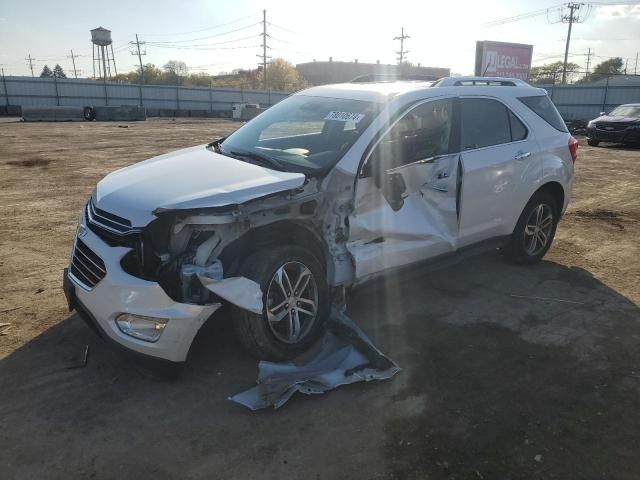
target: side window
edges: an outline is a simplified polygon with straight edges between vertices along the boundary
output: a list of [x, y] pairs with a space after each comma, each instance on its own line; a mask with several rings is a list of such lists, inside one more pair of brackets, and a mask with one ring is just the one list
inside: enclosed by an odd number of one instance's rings
[[385, 169], [394, 168], [438, 155], [450, 153], [450, 144], [453, 116], [453, 99], [446, 99], [427, 102], [417, 106], [404, 115], [383, 137], [372, 154], [370, 162], [380, 165]]
[[509, 119], [511, 130], [511, 141], [517, 141], [525, 139], [527, 136], [528, 130], [524, 125], [512, 111], [507, 109], [508, 111]]
[[461, 115], [462, 125], [461, 142], [463, 150], [468, 150], [511, 142], [511, 130], [509, 117], [507, 108], [501, 103], [495, 100], [480, 98], [461, 98]]

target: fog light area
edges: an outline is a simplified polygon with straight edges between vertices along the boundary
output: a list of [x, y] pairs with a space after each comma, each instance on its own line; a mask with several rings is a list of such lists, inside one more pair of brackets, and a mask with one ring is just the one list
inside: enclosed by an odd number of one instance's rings
[[121, 313], [116, 318], [116, 323], [119, 329], [125, 334], [138, 339], [149, 342], [155, 342], [160, 338], [167, 323], [168, 319], [149, 317], [125, 313]]

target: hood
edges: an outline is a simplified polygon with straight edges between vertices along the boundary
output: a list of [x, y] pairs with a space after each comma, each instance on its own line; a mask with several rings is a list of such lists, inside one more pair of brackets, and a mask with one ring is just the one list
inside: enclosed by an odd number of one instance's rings
[[213, 152], [203, 145], [158, 156], [111, 173], [98, 183], [94, 196], [94, 202], [98, 208], [130, 220], [134, 227], [143, 227], [155, 218], [152, 212], [157, 209], [186, 209], [224, 206], [243, 203], [253, 199], [302, 186], [305, 180], [305, 174], [282, 172], [245, 162]]
[[615, 123], [640, 123], [640, 119], [635, 117], [614, 116], [604, 115], [593, 120], [594, 123], [600, 122]]

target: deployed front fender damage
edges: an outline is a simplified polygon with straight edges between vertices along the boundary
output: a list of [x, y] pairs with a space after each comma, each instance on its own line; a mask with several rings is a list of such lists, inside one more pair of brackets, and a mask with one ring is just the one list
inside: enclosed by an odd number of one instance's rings
[[233, 277], [221, 280], [212, 279], [201, 274], [197, 274], [198, 278], [205, 288], [216, 294], [225, 300], [237, 306], [257, 314], [261, 314], [263, 310], [263, 304], [262, 299], [263, 293], [258, 283], [245, 277]]
[[334, 306], [323, 335], [310, 350], [292, 362], [279, 364], [260, 361], [258, 386], [230, 398], [254, 410], [272, 406], [279, 408], [297, 391], [307, 394], [319, 394], [341, 385], [362, 381], [381, 380], [390, 378], [400, 371], [399, 367], [375, 347], [361, 330], [345, 315], [344, 288], [352, 284], [354, 279], [353, 259], [347, 247], [349, 232], [348, 217], [353, 209], [353, 176], [335, 169], [320, 183], [315, 179], [309, 179], [302, 188], [259, 199], [221, 211], [217, 209], [202, 209], [185, 213], [180, 211], [158, 212], [175, 216], [170, 242], [170, 250], [177, 256], [183, 254], [194, 237], [207, 236], [189, 255], [184, 271], [192, 273], [203, 287], [231, 304], [257, 314], [263, 313], [263, 293], [259, 284], [249, 278], [238, 276], [224, 278], [220, 257], [224, 257], [225, 249], [252, 231], [284, 221], [303, 225], [323, 243], [328, 286], [332, 288]]

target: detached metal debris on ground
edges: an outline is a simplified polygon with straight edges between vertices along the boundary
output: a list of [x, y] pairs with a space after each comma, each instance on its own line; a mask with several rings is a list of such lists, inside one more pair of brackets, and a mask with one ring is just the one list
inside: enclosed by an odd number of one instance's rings
[[339, 386], [363, 381], [382, 380], [389, 379], [402, 370], [399, 366], [375, 347], [363, 331], [342, 311], [334, 308], [325, 328], [325, 333], [313, 347], [295, 360], [285, 363], [276, 363], [264, 361], [259, 362], [259, 374], [256, 386], [229, 398], [255, 411], [272, 406], [277, 409], [286, 403], [296, 391], [307, 395], [320, 394]]

